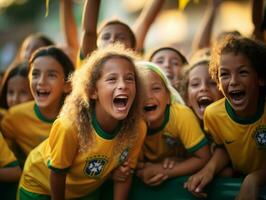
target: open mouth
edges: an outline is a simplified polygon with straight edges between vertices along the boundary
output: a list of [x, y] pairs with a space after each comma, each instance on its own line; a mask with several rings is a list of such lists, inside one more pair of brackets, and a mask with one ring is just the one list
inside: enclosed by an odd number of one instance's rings
[[204, 111], [208, 105], [209, 105], [214, 102], [213, 101], [211, 98], [207, 97], [201, 97], [198, 101], [198, 105], [201, 112], [205, 112]]
[[238, 91], [233, 91], [229, 92], [229, 95], [231, 99], [235, 102], [239, 102], [239, 101], [243, 100], [243, 99], [245, 96], [245, 92], [244, 91], [236, 90]]
[[37, 92], [36, 92], [38, 97], [45, 97], [49, 96], [50, 92], [45, 91], [37, 90]]
[[127, 105], [128, 99], [127, 97], [123, 96], [124, 97], [120, 96], [122, 97], [117, 97], [113, 99], [113, 102], [115, 106], [119, 108], [123, 108]]
[[144, 111], [147, 112], [153, 111], [156, 110], [157, 106], [158, 105], [148, 105], [144, 106]]

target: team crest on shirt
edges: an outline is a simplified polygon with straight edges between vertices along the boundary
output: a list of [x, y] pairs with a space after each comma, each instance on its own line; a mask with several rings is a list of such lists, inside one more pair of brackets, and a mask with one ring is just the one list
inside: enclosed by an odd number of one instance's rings
[[100, 177], [104, 169], [104, 168], [108, 162], [107, 157], [100, 155], [89, 158], [89, 159], [86, 160], [86, 163], [84, 169], [84, 174], [87, 176], [94, 178], [96, 178]]
[[119, 163], [123, 163], [125, 161], [128, 156], [129, 152], [129, 148], [125, 148], [122, 152], [119, 157]]
[[255, 131], [254, 132], [253, 136], [255, 140], [257, 145], [261, 148], [266, 148], [266, 125], [262, 125], [258, 127], [257, 127]]
[[175, 138], [172, 137], [170, 133], [166, 132], [163, 133], [165, 141], [165, 142], [168, 146], [173, 147], [174, 146], [178, 146], [179, 145], [179, 141]]

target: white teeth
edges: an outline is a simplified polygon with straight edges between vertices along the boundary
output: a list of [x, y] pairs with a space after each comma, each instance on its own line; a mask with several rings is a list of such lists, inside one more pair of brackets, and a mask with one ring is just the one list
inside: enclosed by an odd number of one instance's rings
[[207, 100], [211, 101], [211, 98], [210, 98], [206, 96], [202, 96], [204, 97], [201, 97], [200, 96], [199, 101], [203, 100]]

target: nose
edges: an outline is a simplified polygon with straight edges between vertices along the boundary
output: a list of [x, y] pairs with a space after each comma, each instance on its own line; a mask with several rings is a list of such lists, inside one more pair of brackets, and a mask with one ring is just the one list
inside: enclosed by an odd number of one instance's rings
[[120, 79], [118, 82], [117, 88], [121, 90], [121, 89], [125, 89], [126, 88], [126, 84], [124, 79]]
[[109, 43], [115, 43], [116, 39], [114, 35], [111, 35], [110, 40], [109, 38]]
[[208, 90], [208, 86], [207, 82], [203, 81], [200, 86], [200, 91], [207, 91]]
[[163, 64], [163, 68], [167, 70], [168, 69], [170, 69], [170, 60], [165, 60]]
[[39, 76], [38, 83], [39, 85], [42, 84], [46, 83], [45, 82], [45, 76], [46, 75], [42, 74]]
[[230, 83], [229, 81], [230, 86], [234, 86], [237, 85], [238, 79], [237, 80], [237, 75], [233, 74], [232, 74], [230, 78]]

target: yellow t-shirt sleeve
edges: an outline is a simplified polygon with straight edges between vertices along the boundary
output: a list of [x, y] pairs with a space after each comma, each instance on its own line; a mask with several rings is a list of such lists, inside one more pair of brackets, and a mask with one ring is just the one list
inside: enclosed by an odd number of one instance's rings
[[1, 122], [1, 129], [5, 138], [12, 139], [16, 138], [15, 137], [15, 134], [13, 132], [14, 126], [13, 121], [15, 118], [9, 110], [4, 116]]
[[17, 160], [13, 153], [9, 148], [6, 142], [1, 133], [0, 134], [0, 145], [1, 149], [0, 154], [0, 167], [13, 166], [19, 165], [18, 164]]
[[147, 131], [147, 127], [145, 121], [141, 120], [139, 122], [139, 126], [137, 136], [136, 142], [132, 149], [132, 150], [129, 155], [129, 164], [132, 169], [134, 169], [136, 167], [138, 160], [144, 141]]
[[48, 162], [48, 167], [56, 171], [57, 170], [59, 171], [66, 170], [71, 166], [76, 155], [78, 150], [78, 141], [77, 134], [72, 126], [69, 125], [61, 119], [59, 117], [54, 123], [51, 130], [49, 138], [49, 144], [51, 149], [50, 158]]
[[178, 117], [181, 121], [177, 122], [179, 137], [187, 151], [190, 152], [194, 152], [196, 151], [207, 144], [207, 139], [204, 134], [200, 127], [199, 123], [196, 117], [192, 111], [188, 108], [184, 108], [183, 107], [182, 112], [177, 113], [179, 117]]

